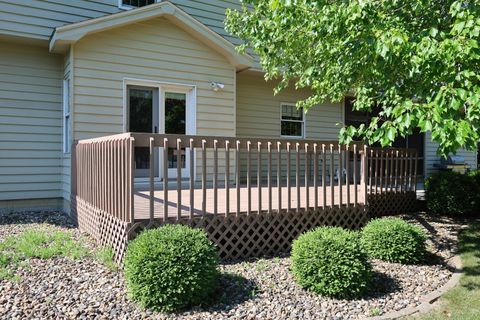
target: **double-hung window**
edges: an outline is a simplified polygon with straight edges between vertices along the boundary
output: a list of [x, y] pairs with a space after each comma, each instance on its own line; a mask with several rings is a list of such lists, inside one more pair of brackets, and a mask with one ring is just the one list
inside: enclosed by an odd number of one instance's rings
[[71, 145], [70, 137], [71, 123], [70, 110], [71, 112], [70, 103], [70, 80], [66, 78], [63, 82], [63, 149], [64, 153], [70, 153], [70, 143]]
[[156, 0], [119, 0], [119, 7], [123, 9], [129, 9], [146, 6], [160, 1]]
[[304, 115], [303, 108], [297, 108], [295, 104], [285, 103], [281, 103], [281, 136], [286, 137], [303, 138], [305, 133], [305, 119]]

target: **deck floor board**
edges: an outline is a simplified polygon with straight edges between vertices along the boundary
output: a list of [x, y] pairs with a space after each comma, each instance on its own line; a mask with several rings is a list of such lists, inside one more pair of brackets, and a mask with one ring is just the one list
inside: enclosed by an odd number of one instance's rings
[[[149, 191], [135, 191], [135, 219], [140, 220], [149, 219], [150, 214], [149, 205]], [[154, 218], [157, 219], [164, 217], [164, 190], [156, 190], [154, 200]], [[168, 190], [168, 217], [177, 217], [178, 198], [177, 189]], [[181, 191], [181, 213], [182, 217], [188, 217], [190, 210], [190, 191], [188, 188]], [[203, 216], [202, 205], [203, 194], [202, 189], [194, 189], [194, 216]], [[218, 188], [217, 214], [225, 214], [227, 206], [226, 201], [226, 188]], [[214, 189], [209, 187], [206, 191], [206, 210], [205, 215], [214, 214]], [[248, 187], [240, 187], [240, 213], [246, 213], [248, 210]], [[237, 212], [237, 192], [236, 188], [229, 188], [230, 195], [229, 210], [231, 214]], [[250, 199], [251, 207], [251, 212], [258, 212], [258, 187], [252, 187]], [[262, 199], [261, 207], [262, 211], [268, 211], [269, 201], [268, 193], [269, 189], [263, 186], [261, 195]], [[291, 197], [290, 206], [293, 212], [297, 207], [297, 187], [290, 187]], [[278, 211], [278, 187], [272, 187], [272, 211]], [[282, 209], [284, 210], [288, 208], [288, 187], [281, 187]], [[300, 210], [306, 209], [306, 186], [300, 187]], [[309, 189], [309, 208], [314, 208], [315, 196], [314, 198], [315, 189], [312, 185]], [[358, 204], [364, 204], [364, 193], [362, 187], [357, 185], [358, 195]], [[334, 196], [334, 206], [340, 204], [339, 187], [335, 185]], [[317, 189], [318, 195], [318, 206], [323, 207], [323, 190], [321, 186]], [[325, 206], [331, 206], [331, 191], [329, 185], [326, 191], [326, 197]], [[355, 187], [350, 185], [350, 205], [354, 206], [354, 199]], [[342, 186], [342, 202], [346, 205], [347, 193], [347, 186]]]

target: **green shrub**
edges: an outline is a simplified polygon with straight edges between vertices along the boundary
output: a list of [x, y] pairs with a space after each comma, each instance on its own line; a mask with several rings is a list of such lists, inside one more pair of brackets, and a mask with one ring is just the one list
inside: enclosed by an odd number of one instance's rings
[[434, 174], [425, 180], [425, 184], [427, 207], [430, 212], [442, 214], [455, 215], [459, 215], [468, 214], [474, 212], [479, 205], [478, 196], [480, 188], [476, 181], [479, 178], [454, 172], [442, 171]]
[[409, 223], [399, 218], [383, 218], [381, 219], [375, 219], [369, 222], [363, 229], [361, 233], [361, 242], [364, 247], [372, 258], [375, 258], [390, 262], [409, 263], [418, 263], [423, 259], [426, 251], [426, 246], [425, 242], [427, 238], [426, 233], [419, 227]]
[[199, 305], [207, 301], [217, 286], [219, 274], [218, 269], [218, 254], [215, 247], [208, 238], [204, 231], [180, 225], [167, 225], [160, 228], [146, 231], [142, 233], [135, 239], [129, 243], [125, 257], [124, 266], [125, 275], [129, 296], [143, 307], [155, 311], [170, 312], [190, 306]]
[[342, 298], [350, 298], [361, 295], [366, 289], [372, 274], [372, 268], [369, 262], [367, 253], [363, 249], [360, 243], [358, 234], [354, 232], [335, 227], [320, 227], [302, 235], [293, 242], [292, 251], [292, 271], [295, 278], [299, 285], [316, 293], [321, 295]]
[[473, 170], [468, 173], [468, 177], [469, 176], [474, 178], [476, 183], [480, 186], [480, 170]]

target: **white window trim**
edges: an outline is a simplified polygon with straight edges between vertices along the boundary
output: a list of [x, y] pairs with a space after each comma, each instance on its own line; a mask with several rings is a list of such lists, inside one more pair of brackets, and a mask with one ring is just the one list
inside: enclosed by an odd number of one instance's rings
[[[119, 9], [125, 10], [129, 10], [133, 9], [138, 8], [138, 7], [126, 5], [123, 4], [123, 0], [118, 0], [118, 5]], [[156, 0], [155, 2], [157, 3], [163, 1], [161, 0]]]
[[[302, 115], [302, 120], [284, 120], [282, 117], [282, 106], [286, 105], [295, 107], [296, 109], [296, 103], [290, 102], [282, 102], [281, 101], [279, 111], [280, 109], [280, 137], [284, 138], [293, 139], [305, 139], [306, 135], [306, 114], [305, 110], [303, 110]], [[281, 127], [282, 121], [284, 121], [297, 122], [302, 123], [302, 135], [300, 136], [296, 136], [282, 135], [281, 132]]]
[[[63, 119], [62, 117], [63, 123], [63, 138], [62, 136], [63, 152], [65, 154], [69, 154], [71, 150], [71, 115], [70, 94], [70, 79], [64, 79], [63, 82]], [[67, 127], [67, 121], [70, 125]]]
[[[167, 91], [172, 91], [180, 93], [186, 93], [188, 101], [187, 110], [187, 118], [186, 135], [195, 135], [197, 130], [196, 124], [197, 114], [197, 89], [196, 85], [188, 84], [167, 82], [151, 80], [130, 78], [123, 78], [123, 131], [127, 133], [127, 119], [128, 115], [127, 94], [127, 86], [138, 86], [156, 88], [159, 93], [159, 103], [161, 103], [162, 92]], [[160, 115], [160, 122], [163, 121], [162, 115]]]

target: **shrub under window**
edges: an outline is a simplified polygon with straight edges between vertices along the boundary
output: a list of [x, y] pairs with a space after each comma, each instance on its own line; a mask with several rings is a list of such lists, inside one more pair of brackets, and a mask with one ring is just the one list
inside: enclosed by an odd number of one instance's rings
[[478, 194], [480, 190], [479, 186], [476, 182], [477, 178], [459, 173], [446, 171], [442, 171], [434, 174], [425, 180], [425, 184], [427, 207], [430, 212], [441, 214], [458, 215], [466, 214], [474, 212], [479, 204], [478, 203]]
[[364, 247], [372, 258], [375, 258], [390, 262], [409, 263], [417, 263], [423, 260], [426, 250], [426, 246], [425, 242], [427, 238], [426, 233], [419, 227], [409, 223], [399, 218], [383, 218], [370, 221], [363, 229], [361, 235], [361, 242]]
[[143, 307], [156, 311], [170, 312], [190, 306], [202, 304], [209, 300], [218, 283], [218, 254], [215, 247], [208, 238], [204, 231], [180, 225], [167, 225], [160, 228], [146, 231], [139, 235], [136, 239], [129, 243], [125, 258], [125, 275], [129, 296]]
[[316, 293], [322, 295], [343, 298], [349, 298], [361, 295], [366, 289], [372, 274], [372, 268], [369, 262], [367, 253], [362, 248], [357, 233], [336, 227], [321, 227], [304, 234], [293, 242], [292, 250], [293, 274], [299, 285]]

